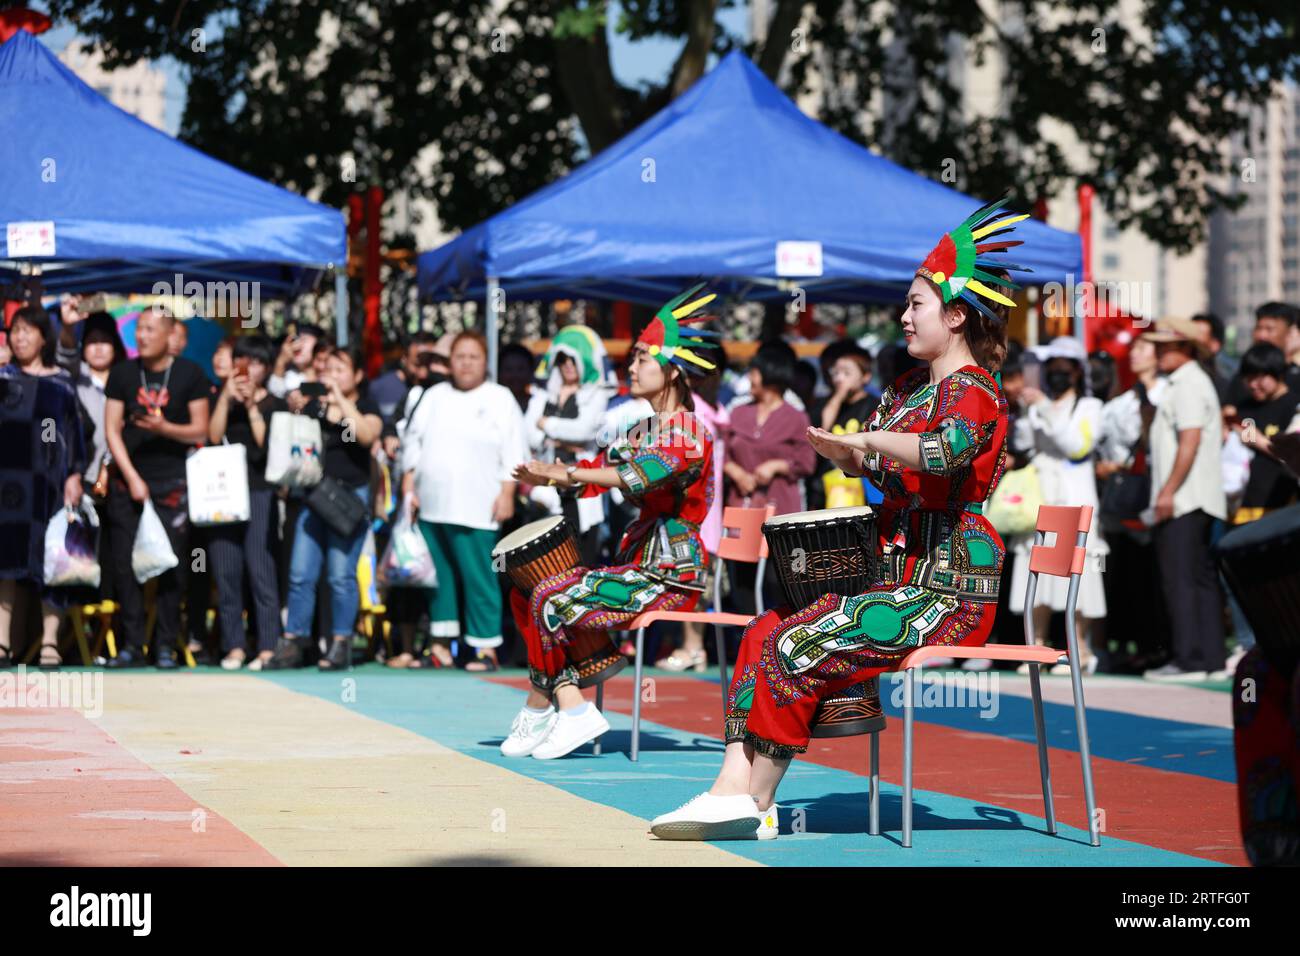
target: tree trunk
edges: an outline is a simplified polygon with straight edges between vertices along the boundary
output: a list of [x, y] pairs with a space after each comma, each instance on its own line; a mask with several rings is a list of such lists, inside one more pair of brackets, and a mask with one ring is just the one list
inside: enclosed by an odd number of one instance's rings
[[556, 63], [558, 80], [578, 118], [593, 156], [618, 139], [624, 133], [624, 117], [620, 102], [619, 87], [613, 75], [605, 31], [601, 27], [590, 38], [568, 37], [556, 41]]
[[674, 66], [671, 88], [671, 95], [674, 99], [682, 94], [702, 76], [713, 41], [715, 28], [717, 0], [690, 0], [687, 18], [687, 41]]
[[759, 69], [773, 82], [777, 82], [787, 54], [791, 51], [794, 30], [799, 26], [806, 0], [780, 0], [769, 24], [762, 51], [758, 60]]

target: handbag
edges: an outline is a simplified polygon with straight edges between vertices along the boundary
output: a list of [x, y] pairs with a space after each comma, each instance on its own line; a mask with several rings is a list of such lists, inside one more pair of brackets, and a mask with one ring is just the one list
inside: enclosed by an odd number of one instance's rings
[[323, 471], [322, 456], [324, 444], [321, 427], [317, 419], [285, 412], [276, 412], [272, 415], [267, 441], [267, 458], [265, 470], [265, 481], [288, 488], [303, 488], [316, 485]]
[[1151, 478], [1149, 473], [1137, 473], [1122, 471], [1114, 474], [1104, 484], [1099, 512], [1108, 517], [1120, 519], [1138, 519], [1143, 512], [1151, 506]]
[[1005, 473], [990, 498], [984, 513], [997, 531], [1003, 535], [1018, 535], [1033, 532], [1037, 525], [1038, 512], [1043, 500], [1037, 468], [1033, 464]]
[[248, 521], [251, 515], [246, 450], [245, 445], [226, 443], [200, 448], [187, 458], [186, 463], [189, 514], [191, 523], [197, 527], [221, 525]]
[[331, 476], [324, 476], [313, 487], [306, 499], [306, 505], [339, 535], [347, 537], [352, 535], [370, 515], [368, 505], [349, 488]]
[[[1151, 504], [1152, 479], [1149, 469], [1143, 466], [1140, 470], [1126, 470], [1118, 471], [1109, 477], [1103, 485], [1099, 507], [1100, 512], [1104, 515], [1119, 519], [1137, 519]], [[1139, 451], [1135, 466], [1146, 456]]]

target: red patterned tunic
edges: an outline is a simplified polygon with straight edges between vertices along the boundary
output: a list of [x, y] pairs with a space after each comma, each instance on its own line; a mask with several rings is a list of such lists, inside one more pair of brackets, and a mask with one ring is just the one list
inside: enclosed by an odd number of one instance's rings
[[745, 740], [772, 757], [787, 757], [806, 749], [812, 717], [820, 699], [897, 667], [906, 654], [922, 645], [981, 645], [991, 633], [1005, 549], [1002, 540], [982, 513], [982, 505], [1004, 473], [1008, 404], [993, 378], [983, 369], [968, 365], [933, 385], [925, 368], [907, 373], [886, 390], [865, 429], [920, 434], [922, 469], [912, 469], [877, 453], [866, 456], [864, 471], [883, 491], [885, 500], [878, 510], [880, 557], [877, 583], [865, 593], [848, 598], [827, 594], [803, 609], [773, 609], [747, 627], [729, 694], [726, 727], [727, 741]]
[[[700, 531], [713, 500], [713, 440], [707, 429], [684, 411], [663, 423], [650, 418], [637, 424], [593, 460], [581, 461], [578, 468], [615, 467], [626, 486], [625, 497], [640, 508], [640, 514], [623, 535], [615, 566], [593, 569], [580, 567], [540, 583], [529, 596], [512, 588], [511, 605], [515, 620], [527, 643], [532, 683], [547, 695], [563, 684], [577, 682], [577, 674], [565, 650], [576, 632], [612, 629], [650, 610], [690, 610], [698, 600], [709, 559]], [[590, 484], [583, 487], [582, 496], [594, 496], [606, 490]]]

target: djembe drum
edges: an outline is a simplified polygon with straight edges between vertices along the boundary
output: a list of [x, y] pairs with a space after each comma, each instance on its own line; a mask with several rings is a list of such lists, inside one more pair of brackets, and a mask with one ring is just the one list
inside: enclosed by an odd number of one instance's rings
[[1227, 582], [1251, 626], [1261, 650], [1278, 667], [1292, 669], [1300, 658], [1300, 563], [1295, 559], [1300, 553], [1300, 505], [1293, 505], [1270, 513], [1255, 521], [1234, 528], [1223, 535], [1213, 548]]
[[[872, 508], [865, 506], [794, 513], [770, 518], [762, 528], [786, 603], [792, 608], [803, 608], [828, 593], [846, 597], [864, 593], [876, 580], [876, 515]], [[811, 737], [825, 738], [874, 733], [884, 730], [885, 720], [880, 701], [877, 677], [857, 683], [820, 702], [812, 720]]]
[[[571, 528], [562, 516], [554, 516], [532, 522], [506, 536], [492, 550], [494, 567], [501, 558], [506, 573], [523, 594], [528, 595], [542, 582], [572, 570], [580, 564], [579, 552]], [[565, 649], [566, 656], [579, 675], [578, 687], [590, 687], [609, 679], [623, 669], [627, 662], [606, 632], [592, 629], [573, 629]]]

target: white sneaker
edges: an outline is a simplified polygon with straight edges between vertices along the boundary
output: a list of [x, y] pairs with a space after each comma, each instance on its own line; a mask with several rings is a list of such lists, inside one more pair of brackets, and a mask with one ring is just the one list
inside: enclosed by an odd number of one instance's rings
[[1204, 671], [1183, 671], [1174, 664], [1170, 663], [1158, 669], [1148, 670], [1143, 673], [1144, 678], [1150, 680], [1169, 683], [1197, 683], [1206, 681], [1210, 675]]
[[757, 840], [773, 840], [777, 838], [779, 833], [779, 807], [774, 802], [767, 811], [761, 811], [760, 825], [756, 833]]
[[707, 654], [702, 648], [695, 651], [687, 651], [683, 649], [678, 649], [655, 663], [655, 667], [674, 672], [682, 672], [689, 669], [699, 673], [707, 670]]
[[[655, 818], [651, 824], [651, 833], [662, 840], [697, 840], [756, 839], [765, 815], [760, 815], [753, 797], [746, 795], [717, 796], [706, 793], [697, 796], [676, 810]], [[771, 809], [773, 837], [776, 829], [776, 806]]]
[[530, 755], [545, 740], [557, 718], [555, 708], [550, 705], [544, 713], [531, 712], [527, 709], [521, 709], [512, 722], [510, 735], [500, 745], [501, 754], [508, 757], [522, 757]]
[[546, 737], [530, 752], [534, 758], [544, 760], [562, 757], [609, 731], [610, 725], [594, 704], [588, 703], [584, 712], [578, 716], [573, 716], [563, 711], [559, 712]]

